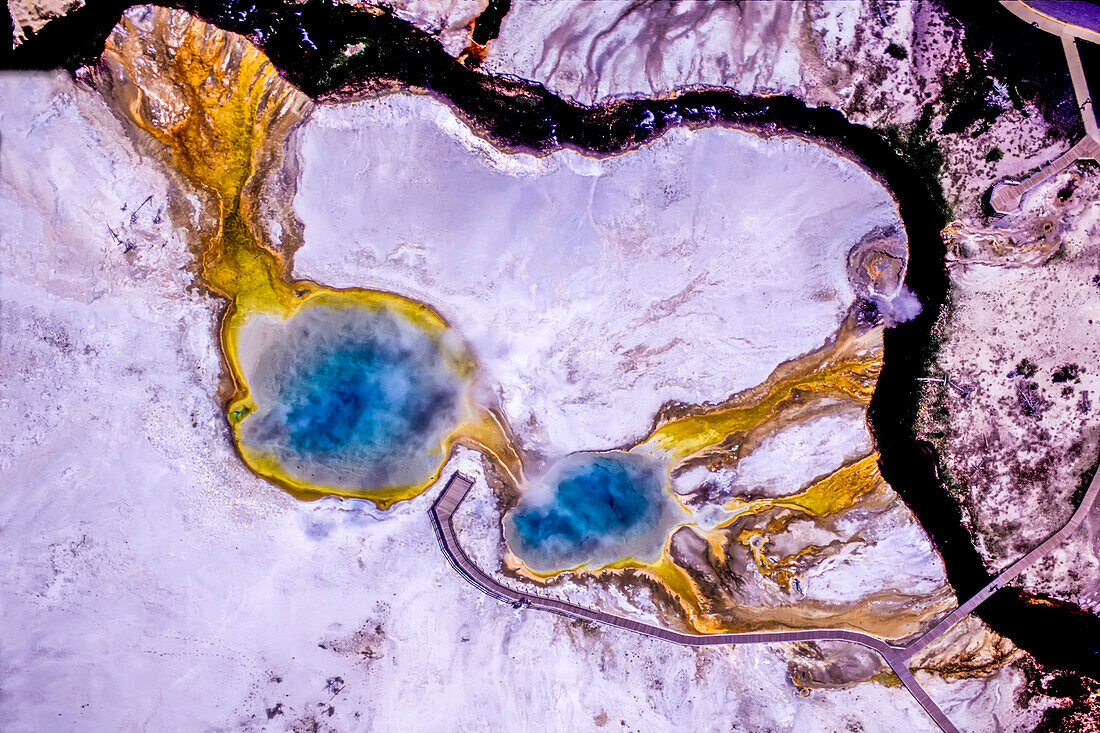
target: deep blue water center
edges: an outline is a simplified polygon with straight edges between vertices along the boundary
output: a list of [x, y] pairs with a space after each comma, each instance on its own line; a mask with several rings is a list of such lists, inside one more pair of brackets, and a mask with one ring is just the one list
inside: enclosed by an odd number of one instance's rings
[[551, 503], [519, 508], [510, 515], [512, 541], [521, 557], [533, 556], [563, 564], [587, 562], [591, 556], [653, 528], [661, 521], [663, 494], [660, 476], [654, 466], [637, 456], [625, 453], [581, 453], [568, 457], [550, 477], [552, 497]]
[[272, 452], [289, 474], [312, 484], [365, 489], [417, 485], [429, 478], [443, 458], [442, 444], [460, 420], [463, 381], [453, 368], [460, 355], [447, 339], [435, 337], [399, 313], [361, 308], [335, 308], [316, 306], [305, 309], [287, 322], [282, 333], [258, 357], [248, 379], [259, 409], [243, 425], [243, 440], [254, 450]]
[[298, 452], [310, 454], [337, 454], [354, 451], [368, 458], [391, 451], [431, 430], [441, 404], [445, 404], [450, 396], [434, 379], [415, 354], [397, 344], [371, 340], [336, 345], [313, 355], [285, 386], [278, 400], [286, 407], [286, 423], [291, 447]]

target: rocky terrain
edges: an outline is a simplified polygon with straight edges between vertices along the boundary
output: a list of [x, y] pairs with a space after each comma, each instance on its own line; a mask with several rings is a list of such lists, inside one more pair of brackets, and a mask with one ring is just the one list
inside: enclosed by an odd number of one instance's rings
[[[952, 284], [950, 307], [940, 318], [941, 345], [933, 368], [948, 380], [947, 385], [930, 383], [923, 431], [940, 445], [947, 483], [964, 504], [976, 544], [992, 570], [1006, 566], [1065, 523], [1096, 466], [1100, 445], [1095, 403], [1100, 376], [1093, 373], [1100, 357], [1100, 288], [1097, 284], [1096, 207], [1097, 182], [1088, 172], [1068, 171], [1032, 193], [1023, 211], [1002, 218], [984, 228], [958, 221], [945, 230]], [[1096, 545], [1097, 517], [1094, 512], [1085, 529], [1023, 577], [1019, 584], [1032, 591], [1072, 601], [1094, 613], [1100, 612], [1100, 562]]]
[[[919, 171], [942, 189], [945, 213], [954, 220], [945, 230], [951, 291], [939, 318], [937, 351], [926, 376], [948, 378], [947, 383], [928, 382], [921, 431], [940, 452], [945, 486], [960, 502], [975, 545], [991, 573], [1020, 556], [1065, 522], [1097, 462], [1096, 426], [1092, 417], [1095, 387], [1089, 374], [1100, 342], [1092, 322], [1099, 291], [1095, 282], [1095, 168], [1075, 167], [1030, 194], [1020, 213], [992, 219], [981, 203], [990, 185], [1004, 177], [1021, 177], [1069, 147], [1080, 130], [1058, 41], [1035, 34], [996, 6], [958, 15], [936, 3], [679, 4], [521, 3], [514, 4], [486, 58], [485, 68], [539, 80], [558, 92], [587, 104], [637, 95], [666, 95], [698, 87], [731, 87], [743, 93], [780, 93], [841, 109], [852, 119], [880, 129], [911, 157]], [[1095, 613], [1098, 555], [1094, 518], [1068, 544], [1017, 581], [1025, 590], [1073, 602]], [[1019, 60], [1023, 44], [1046, 55]], [[963, 24], [993, 21], [994, 31]], [[1003, 43], [990, 38], [991, 33], [1006, 34]]]

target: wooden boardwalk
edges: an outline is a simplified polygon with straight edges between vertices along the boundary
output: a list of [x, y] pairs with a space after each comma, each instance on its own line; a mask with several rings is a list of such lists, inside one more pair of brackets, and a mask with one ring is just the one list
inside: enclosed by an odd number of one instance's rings
[[[429, 511], [443, 553], [457, 572], [481, 592], [517, 608], [533, 608], [627, 630], [672, 643], [688, 646], [708, 646], [805, 641], [844, 641], [859, 644], [880, 654], [914, 698], [944, 732], [953, 733], [959, 731], [915, 679], [909, 667], [909, 660], [939, 638], [999, 589], [1014, 579], [1076, 531], [1100, 495], [1100, 475], [1098, 471], [1078, 508], [1063, 527], [996, 577], [988, 585], [947, 615], [928, 631], [904, 647], [895, 646], [868, 634], [840, 629], [826, 629], [702, 635], [679, 632], [505, 586], [480, 569], [463, 550], [454, 529], [452, 516], [472, 487], [472, 481], [459, 473], [454, 473]], [[1072, 148], [1023, 182], [1004, 181], [994, 188], [990, 202], [996, 210], [1003, 212], [1015, 209], [1027, 191], [1080, 159], [1100, 159], [1100, 136], [1074, 38], [1100, 42], [1100, 9], [1088, 17], [1089, 23], [1074, 23], [1047, 15], [1060, 7], [1055, 3], [1003, 2], [1016, 14], [1048, 31], [1061, 35], [1087, 135]]]
[[580, 619], [624, 629], [672, 643], [688, 646], [707, 646], [804, 641], [847, 641], [867, 647], [880, 654], [914, 698], [944, 732], [954, 733], [958, 730], [912, 675], [908, 662], [915, 655], [939, 638], [997, 590], [1012, 580], [1077, 530], [1100, 494], [1100, 472], [1094, 477], [1080, 505], [1063, 527], [1000, 574], [984, 588], [945, 617], [930, 630], [906, 646], [900, 648], [868, 634], [840, 629], [827, 629], [703, 635], [679, 632], [505, 586], [480, 569], [463, 550], [453, 527], [453, 515], [474, 484], [470, 479], [456, 472], [451, 477], [429, 512], [442, 551], [459, 574], [480, 591], [516, 608], [533, 608], [558, 614], [571, 619]]
[[906, 647], [904, 653], [905, 658], [909, 658], [921, 651], [942, 635], [956, 623], [975, 609], [995, 592], [1009, 583], [1060, 544], [1077, 530], [1093, 507], [1100, 492], [1100, 470], [1094, 477], [1079, 506], [1064, 526], [995, 577], [990, 583], [948, 615], [934, 627]]
[[989, 204], [998, 213], [1008, 213], [1018, 208], [1024, 195], [1031, 189], [1060, 172], [1078, 160], [1100, 160], [1100, 134], [1093, 104], [1076, 43], [1077, 39], [1100, 43], [1100, 9], [1083, 3], [1069, 3], [1009, 0], [1002, 0], [1002, 5], [1022, 20], [1061, 39], [1086, 136], [1066, 152], [1022, 181], [1002, 181], [993, 186]]
[[683, 633], [565, 602], [513, 589], [501, 584], [479, 568], [463, 550], [454, 530], [452, 518], [455, 511], [470, 490], [473, 481], [455, 472], [431, 508], [430, 515], [443, 551], [452, 565], [467, 581], [486, 594], [516, 607], [544, 610], [574, 619], [581, 619], [624, 629], [680, 645], [699, 646], [825, 640], [853, 642], [870, 648], [882, 655], [898, 677], [926, 711], [945, 732], [957, 731], [948, 718], [928, 696], [913, 677], [905, 660], [905, 651], [871, 635], [840, 629], [832, 629], [703, 635]]
[[1007, 213], [1018, 208], [1023, 197], [1028, 191], [1064, 170], [1070, 165], [1082, 159], [1100, 160], [1100, 143], [1086, 135], [1071, 148], [1054, 160], [1046, 164], [1038, 171], [1022, 181], [1002, 181], [994, 186], [991, 195], [990, 204], [997, 213]]

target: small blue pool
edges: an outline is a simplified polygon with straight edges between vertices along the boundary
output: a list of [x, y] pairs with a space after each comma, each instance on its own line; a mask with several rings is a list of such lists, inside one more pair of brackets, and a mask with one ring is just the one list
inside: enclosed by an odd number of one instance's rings
[[[622, 452], [574, 454], [563, 460], [547, 477], [537, 499], [524, 500], [505, 519], [505, 534], [512, 548], [528, 566], [540, 572], [548, 568], [562, 569], [592, 562], [603, 563], [638, 554], [652, 554], [651, 535], [663, 524], [668, 502], [658, 467], [644, 457]], [[663, 536], [656, 538], [663, 544]]]

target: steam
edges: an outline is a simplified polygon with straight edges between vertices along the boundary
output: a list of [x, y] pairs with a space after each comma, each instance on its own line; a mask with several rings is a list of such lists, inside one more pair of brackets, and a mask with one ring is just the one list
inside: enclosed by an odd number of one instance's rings
[[280, 327], [280, 338], [246, 360], [252, 364], [246, 375], [258, 410], [243, 423], [241, 440], [252, 450], [274, 454], [290, 475], [307, 483], [360, 489], [421, 483], [439, 461], [438, 447], [458, 420], [461, 379], [447, 364], [461, 357], [461, 341], [435, 340], [418, 326], [388, 309], [342, 308], [308, 306]]
[[891, 298], [887, 298], [877, 295], [873, 296], [872, 300], [875, 304], [879, 312], [884, 318], [888, 327], [909, 321], [917, 317], [922, 311], [922, 306], [916, 295], [906, 286], [902, 285], [899, 291]]

